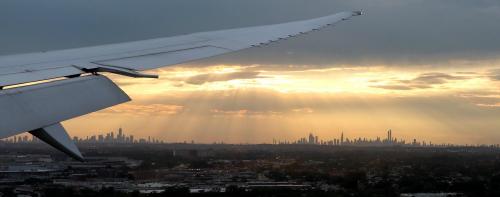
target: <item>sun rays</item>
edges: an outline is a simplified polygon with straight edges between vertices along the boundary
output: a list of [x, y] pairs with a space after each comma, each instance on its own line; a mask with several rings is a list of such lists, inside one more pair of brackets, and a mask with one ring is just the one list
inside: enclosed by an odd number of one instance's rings
[[[281, 68], [274, 65], [215, 65], [209, 66], [186, 65], [165, 68], [157, 71], [161, 79], [136, 79], [111, 76], [135, 101], [101, 111], [82, 118], [66, 122], [67, 126], [76, 134], [83, 135], [91, 132], [103, 132], [119, 126], [133, 130], [138, 135], [151, 135], [170, 141], [189, 141], [193, 139], [198, 142], [223, 141], [237, 143], [267, 142], [277, 137], [293, 139], [313, 130], [325, 138], [337, 136], [341, 130], [353, 136], [375, 137], [388, 128], [396, 129], [401, 137], [410, 138], [414, 137], [427, 138], [435, 142], [450, 140], [459, 143], [467, 140], [467, 133], [479, 130], [484, 133], [490, 132], [490, 139], [478, 138], [477, 141], [500, 139], [500, 135], [492, 133], [500, 124], [493, 120], [500, 114], [500, 99], [496, 71], [492, 66], [470, 69], [466, 67], [450, 68], [406, 66], [397, 67], [380, 65], [369, 66], [347, 65], [339, 65], [328, 67], [288, 65]], [[83, 124], [90, 121], [96, 122], [95, 126]]]

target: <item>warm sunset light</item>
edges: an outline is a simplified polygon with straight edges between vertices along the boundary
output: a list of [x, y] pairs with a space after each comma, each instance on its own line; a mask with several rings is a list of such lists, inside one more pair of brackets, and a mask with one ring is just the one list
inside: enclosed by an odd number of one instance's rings
[[[500, 112], [496, 107], [498, 103], [495, 68], [482, 66], [480, 61], [474, 69], [459, 65], [455, 68], [426, 66], [405, 66], [413, 69], [378, 65], [370, 66], [346, 65], [317, 68], [312, 66], [299, 66], [303, 69], [286, 70], [289, 65], [277, 70], [276, 66], [256, 65], [207, 65], [201, 66], [191, 65], [177, 66], [159, 70], [160, 79], [137, 79], [112, 76], [135, 101], [124, 104], [84, 117], [64, 123], [75, 135], [83, 135], [90, 130], [96, 133], [103, 133], [121, 126], [133, 132], [140, 129], [139, 136], [152, 135], [168, 141], [189, 141], [193, 139], [202, 142], [209, 143], [214, 141], [255, 143], [268, 142], [274, 138], [295, 139], [307, 132], [313, 131], [324, 138], [336, 138], [342, 130], [351, 137], [365, 136], [374, 137], [383, 135], [385, 130], [391, 128], [407, 139], [417, 138], [437, 142], [453, 141], [455, 143], [468, 143], [495, 142], [498, 137], [470, 137], [469, 132], [488, 132], [493, 131], [500, 126], [495, 118]], [[89, 126], [88, 121], [96, 122]], [[189, 124], [175, 124], [180, 122]]]
[[136, 0], [3, 0], [0, 6], [0, 196], [77, 197], [109, 196], [118, 197], [234, 197], [273, 197], [378, 196], [427, 197], [500, 196], [500, 0]]

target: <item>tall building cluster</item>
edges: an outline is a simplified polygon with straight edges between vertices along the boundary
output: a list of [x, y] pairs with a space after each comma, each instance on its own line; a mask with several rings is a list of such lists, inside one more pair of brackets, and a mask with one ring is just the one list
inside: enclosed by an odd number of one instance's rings
[[[150, 136], [146, 138], [135, 139], [134, 135], [127, 135], [124, 133], [122, 128], [119, 128], [117, 134], [113, 131], [109, 132], [110, 133], [89, 136], [83, 137], [85, 138], [80, 138], [76, 136], [73, 137], [73, 141], [77, 143], [91, 143], [114, 144], [123, 144], [127, 143], [131, 144], [133, 143], [148, 144], [157, 144], [164, 143], [164, 141]], [[28, 137], [28, 135], [19, 135], [8, 138], [0, 140], [7, 143], [37, 143], [41, 142], [39, 139], [33, 136]]]
[[108, 133], [104, 134], [88, 136], [84, 138], [73, 137], [73, 141], [77, 142], [78, 143], [107, 143], [114, 144], [135, 143], [152, 143], [156, 144], [163, 143], [163, 140], [161, 140], [148, 136], [148, 138], [142, 138], [138, 139], [134, 138], [134, 135], [125, 135], [122, 128], [119, 128], [117, 133], [116, 134], [112, 131]]
[[20, 136], [22, 135], [18, 135], [18, 136], [9, 137], [9, 138], [2, 139], [2, 141], [9, 143], [27, 143], [32, 142], [38, 140], [38, 139], [33, 136], [33, 138], [30, 138], [26, 135]]
[[282, 141], [273, 139], [273, 144], [302, 144], [321, 145], [344, 146], [436, 146], [429, 142], [418, 142], [415, 138], [412, 142], [408, 142], [402, 139], [398, 140], [398, 139], [394, 137], [391, 129], [387, 130], [387, 135], [385, 139], [378, 137], [374, 139], [365, 138], [365, 137], [361, 138], [361, 137], [350, 139], [344, 136], [344, 132], [341, 132], [339, 138], [335, 138], [330, 140], [326, 140], [320, 139], [311, 132], [306, 139], [306, 136], [295, 141]]
[[[299, 139], [295, 141], [273, 139], [272, 144], [278, 145], [285, 144], [312, 145], [348, 146], [402, 146], [425, 147], [442, 147], [465, 146], [488, 146], [484, 144], [474, 144], [476, 145], [468, 144], [464, 145], [444, 144], [434, 144], [430, 142], [422, 141], [418, 141], [415, 139], [408, 141], [394, 137], [391, 129], [389, 129], [385, 138], [377, 137], [374, 139], [367, 138], [365, 137], [351, 138], [346, 137], [342, 131], [338, 138], [331, 139], [327, 140], [321, 139], [316, 135], [311, 132], [308, 136]], [[117, 132], [113, 131], [103, 134], [87, 136], [82, 138], [76, 136], [72, 138], [76, 143], [99, 144], [161, 144], [165, 143], [164, 141], [150, 136], [146, 138], [137, 138], [133, 135], [126, 135], [120, 127]], [[41, 143], [41, 141], [34, 136], [24, 135], [18, 135], [0, 140], [0, 143]], [[190, 142], [194, 145], [194, 140]], [[213, 144], [219, 144], [216, 142]]]

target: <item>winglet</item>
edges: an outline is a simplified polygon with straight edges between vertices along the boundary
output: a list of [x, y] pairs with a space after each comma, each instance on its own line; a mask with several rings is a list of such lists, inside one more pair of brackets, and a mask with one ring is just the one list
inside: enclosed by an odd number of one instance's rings
[[359, 16], [364, 14], [363, 10], [359, 10], [357, 11], [353, 11], [353, 16]]
[[73, 158], [79, 161], [83, 162], [84, 158], [75, 144], [71, 139], [61, 124], [59, 123], [53, 125], [28, 132], [57, 149], [67, 154]]

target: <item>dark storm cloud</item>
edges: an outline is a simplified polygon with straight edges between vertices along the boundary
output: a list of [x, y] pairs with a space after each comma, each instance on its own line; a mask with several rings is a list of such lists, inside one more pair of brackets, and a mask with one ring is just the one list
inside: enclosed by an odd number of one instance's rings
[[200, 64], [225, 63], [250, 64], [309, 65], [366, 64], [380, 63], [393, 65], [404, 64], [417, 64], [448, 65], [447, 61], [455, 59], [478, 60], [496, 58], [500, 50], [500, 39], [497, 39], [500, 31], [500, 2], [493, 0], [414, 0], [410, 1], [394, 0], [270, 0], [215, 0], [209, 1], [187, 0], [173, 0], [169, 1], [157, 0], [146, 1], [124, 0], [96, 0], [76, 1], [56, 0], [46, 1], [24, 0], [0, 1], [0, 54], [6, 54], [59, 49], [160, 37], [202, 31], [276, 23], [317, 17], [345, 10], [365, 9], [366, 15], [340, 24], [336, 27], [265, 47], [227, 55], [200, 62]]
[[196, 75], [189, 78], [185, 80], [186, 83], [196, 85], [200, 85], [208, 82], [227, 81], [238, 79], [244, 79], [263, 78], [257, 75], [261, 74], [258, 72], [249, 71], [249, 72], [244, 71], [242, 72], [237, 72], [218, 74], [212, 74], [214, 73]]

